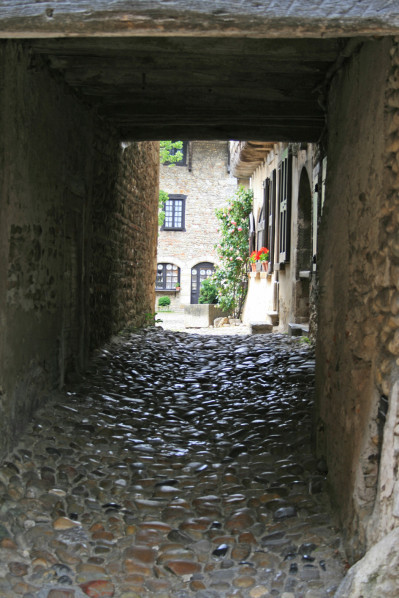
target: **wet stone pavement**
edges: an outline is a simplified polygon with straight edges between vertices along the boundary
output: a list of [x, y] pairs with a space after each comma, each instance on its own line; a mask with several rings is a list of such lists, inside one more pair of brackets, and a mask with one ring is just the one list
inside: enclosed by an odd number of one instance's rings
[[281, 335], [235, 336], [204, 336], [151, 329], [116, 340], [98, 353], [84, 379], [59, 395], [39, 413], [14, 451], [0, 466], [0, 596], [32, 598], [142, 597], [205, 598], [249, 597], [318, 598], [333, 596], [344, 573], [340, 536], [333, 523], [325, 490], [325, 467], [310, 454], [309, 437], [313, 391], [314, 362], [312, 351], [307, 345]]

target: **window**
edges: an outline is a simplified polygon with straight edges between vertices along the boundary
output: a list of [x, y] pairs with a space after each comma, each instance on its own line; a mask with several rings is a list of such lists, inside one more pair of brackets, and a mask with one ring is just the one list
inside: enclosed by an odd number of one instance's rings
[[[178, 151], [182, 152], [183, 155], [181, 160], [177, 162], [173, 163], [177, 166], [186, 166], [187, 164], [187, 159], [188, 141], [182, 141], [182, 145], [183, 144], [181, 149], [172, 148], [168, 151], [170, 155], [175, 155]], [[178, 141], [176, 140], [172, 140], [172, 142]], [[165, 162], [165, 164], [169, 164], [169, 162]]]
[[279, 165], [279, 191], [278, 195], [279, 211], [279, 259], [280, 263], [289, 262], [290, 258], [290, 239], [291, 217], [291, 209], [292, 155], [286, 150], [286, 156]]
[[164, 222], [160, 230], [185, 230], [185, 207], [186, 195], [169, 195], [169, 199], [164, 203], [165, 218]]
[[160, 263], [157, 265], [156, 286], [156, 290], [175, 290], [176, 284], [180, 282], [180, 269], [176, 266], [172, 264], [166, 263]]

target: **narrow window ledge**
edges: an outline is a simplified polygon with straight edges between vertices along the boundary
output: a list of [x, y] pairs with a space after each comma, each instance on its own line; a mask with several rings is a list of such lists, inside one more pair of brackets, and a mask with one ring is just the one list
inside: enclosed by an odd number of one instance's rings
[[176, 294], [180, 292], [181, 289], [172, 289], [156, 288], [155, 291], [156, 293], [173, 294], [176, 296]]

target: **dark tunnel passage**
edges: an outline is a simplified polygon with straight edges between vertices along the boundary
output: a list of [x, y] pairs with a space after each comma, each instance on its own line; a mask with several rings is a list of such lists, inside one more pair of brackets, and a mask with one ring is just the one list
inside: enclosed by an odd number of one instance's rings
[[[158, 594], [212, 596], [308, 596], [333, 595], [342, 570], [341, 553], [317, 557], [320, 547], [341, 548], [330, 522], [339, 522], [349, 563], [362, 559], [351, 569], [337, 596], [393, 596], [399, 584], [396, 572], [398, 528], [398, 275], [398, 42], [395, 15], [381, 11], [376, 21], [373, 2], [366, 20], [351, 6], [348, 15], [314, 21], [305, 15], [272, 19], [263, 4], [248, 3], [243, 19], [237, 19], [237, 0], [225, 14], [207, 14], [208, 2], [191, 14], [175, 3], [135, 20], [123, 11], [92, 15], [87, 5], [77, 21], [69, 4], [38, 16], [39, 6], [6, 3], [1, 20], [0, 145], [0, 410], [1, 496], [0, 510], [1, 590], [7, 596], [66, 597]], [[314, 170], [305, 192], [320, 209], [315, 219], [301, 205], [306, 256], [297, 242], [274, 260], [281, 288], [290, 271], [289, 250], [300, 265], [314, 255], [314, 294], [311, 298], [317, 329], [314, 355], [281, 335], [271, 336], [263, 346], [257, 338], [201, 341], [141, 330], [154, 304], [160, 139], [217, 139], [297, 144], [296, 165], [306, 144], [314, 144]], [[86, 374], [94, 391], [96, 375], [121, 387], [117, 403], [129, 410], [123, 383], [137, 393], [137, 421], [119, 424], [113, 394], [96, 392], [99, 410], [88, 417], [94, 401], [88, 388], [73, 387], [65, 396], [65, 385], [84, 376], [93, 353], [126, 327], [137, 331], [124, 348], [113, 345]], [[171, 377], [142, 372], [142, 365], [162, 342], [177, 352], [170, 360], [189, 369], [181, 388], [170, 388]], [[298, 311], [308, 318], [309, 289], [299, 267], [294, 270]], [[326, 476], [334, 516], [323, 520], [316, 489]], [[313, 419], [302, 411], [310, 396], [309, 360], [316, 359]], [[273, 382], [250, 366], [264, 351], [271, 359]], [[303, 425], [314, 440], [302, 461], [292, 450], [299, 441]], [[167, 509], [189, 516], [187, 529], [161, 517]], [[219, 405], [204, 406], [211, 384], [217, 384]], [[310, 517], [318, 526], [318, 540], [302, 536]], [[203, 396], [194, 400], [189, 423], [184, 393]], [[32, 459], [36, 450], [32, 435], [44, 443], [37, 455], [40, 471]], [[187, 438], [198, 438], [189, 457], [184, 448]], [[317, 248], [310, 245], [308, 232], [317, 227]], [[255, 391], [250, 408], [240, 390]], [[166, 555], [154, 556], [167, 536]], [[233, 388], [222, 386], [225, 366]], [[132, 535], [146, 544], [136, 553]], [[116, 545], [126, 557], [119, 570]], [[171, 447], [169, 455], [161, 453], [160, 441]], [[53, 407], [56, 392], [65, 408]], [[149, 434], [142, 436], [140, 421], [148, 425]], [[176, 491], [187, 486], [189, 501]], [[138, 378], [128, 374], [133, 359]], [[119, 584], [126, 579], [133, 586], [121, 590]], [[88, 459], [84, 441], [94, 446]], [[116, 456], [111, 454], [113, 443], [120, 443]], [[284, 560], [278, 576], [277, 555]], [[262, 432], [266, 415], [269, 433]], [[152, 401], [156, 393], [166, 401]], [[233, 512], [243, 512], [235, 523]]]

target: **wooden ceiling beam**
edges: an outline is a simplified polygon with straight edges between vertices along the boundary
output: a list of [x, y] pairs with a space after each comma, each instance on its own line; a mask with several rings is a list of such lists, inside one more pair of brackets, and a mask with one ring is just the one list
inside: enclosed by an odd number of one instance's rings
[[325, 124], [325, 117], [316, 90], [324, 81], [325, 75], [334, 63], [346, 41], [342, 39], [247, 39], [178, 37], [154, 38], [117, 38], [36, 39], [29, 42], [33, 53], [40, 55], [39, 61], [64, 78], [67, 84], [96, 109], [98, 114], [116, 127], [124, 139], [153, 139], [166, 138], [203, 139], [207, 138], [308, 141], [318, 140]]
[[135, 55], [118, 58], [106, 58], [95, 56], [88, 56], [83, 54], [79, 57], [62, 54], [58, 55], [48, 54], [49, 66], [54, 69], [72, 72], [77, 76], [82, 76], [87, 71], [94, 75], [114, 77], [117, 73], [124, 73], [128, 74], [134, 72], [150, 74], [156, 74], [171, 70], [184, 73], [195, 65], [195, 73], [212, 74], [235, 73], [258, 72], [262, 75], [300, 75], [319, 76], [332, 64], [328, 60], [310, 61], [277, 61], [269, 60], [266, 56], [250, 57], [240, 56], [242, 57], [227, 56], [221, 60], [210, 60], [206, 57], [184, 56], [171, 59], [164, 57], [140, 57]]
[[301, 59], [306, 61], [333, 60], [338, 52], [346, 43], [345, 38], [291, 39], [266, 39], [209, 37], [128, 37], [110, 38], [83, 37], [40, 39], [30, 39], [27, 43], [38, 53], [66, 54], [79, 56], [83, 54], [116, 58], [122, 58], [127, 54], [162, 56], [163, 57], [188, 55], [203, 56], [208, 58], [230, 56], [240, 57], [244, 55], [248, 57], [266, 56], [271, 60], [291, 61]]

